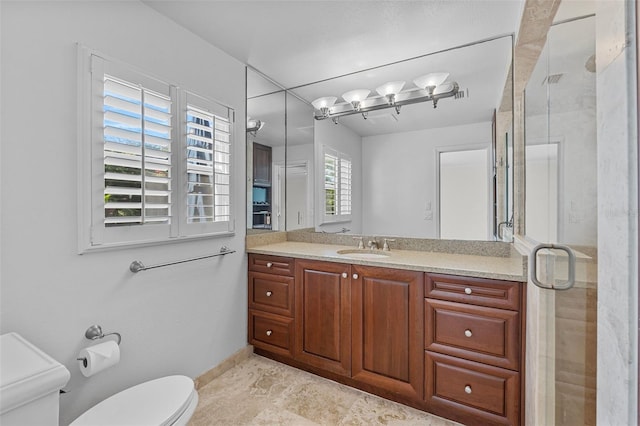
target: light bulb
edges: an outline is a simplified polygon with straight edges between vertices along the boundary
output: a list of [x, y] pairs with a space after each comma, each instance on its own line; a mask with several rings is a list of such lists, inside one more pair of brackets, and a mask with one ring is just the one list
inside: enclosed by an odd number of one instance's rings
[[342, 98], [347, 102], [352, 104], [353, 107], [357, 112], [360, 108], [360, 103], [365, 99], [366, 99], [370, 92], [368, 89], [358, 89], [352, 90], [347, 92], [342, 95]]
[[334, 105], [337, 100], [337, 97], [328, 96], [330, 97], [323, 97], [316, 99], [312, 102], [313, 107], [317, 110], [319, 110], [324, 117], [328, 116], [330, 108]]
[[405, 81], [394, 81], [392, 82], [388, 82], [378, 87], [376, 90], [378, 94], [387, 98], [387, 102], [391, 105], [395, 102], [395, 96], [401, 91], [405, 84]]
[[322, 110], [322, 108], [329, 108], [334, 105], [337, 100], [337, 97], [334, 97], [331, 96], [327, 97], [322, 97], [317, 99], [313, 101], [312, 102], [313, 107], [318, 110]]
[[429, 94], [432, 94], [435, 87], [443, 83], [448, 77], [450, 73], [441, 72], [436, 73], [432, 73], [428, 74], [418, 77], [413, 81], [416, 86], [429, 92]]

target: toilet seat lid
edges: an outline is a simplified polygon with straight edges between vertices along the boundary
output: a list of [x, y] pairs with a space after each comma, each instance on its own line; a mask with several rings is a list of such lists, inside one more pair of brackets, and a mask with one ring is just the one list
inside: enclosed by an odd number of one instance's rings
[[118, 393], [97, 404], [72, 422], [70, 426], [81, 426], [85, 425], [100, 426], [150, 425], [159, 426], [170, 425], [175, 422], [186, 409], [195, 393], [194, 384], [190, 377], [175, 375], [152, 380], [132, 387]]

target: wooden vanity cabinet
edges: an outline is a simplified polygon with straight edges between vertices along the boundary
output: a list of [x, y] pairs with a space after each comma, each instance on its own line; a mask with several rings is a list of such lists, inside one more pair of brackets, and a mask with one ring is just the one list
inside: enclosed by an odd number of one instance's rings
[[468, 425], [524, 425], [522, 411], [524, 308], [524, 288], [522, 283], [323, 261], [249, 254], [249, 339], [258, 353], [346, 384]]
[[521, 408], [522, 324], [522, 284], [514, 282], [426, 273], [425, 278], [425, 342], [425, 399], [427, 411], [467, 424], [490, 425], [516, 425], [522, 422], [520, 414]]
[[295, 334], [294, 358], [303, 363], [344, 376], [351, 376], [351, 296], [350, 265], [347, 264], [297, 259], [295, 269], [296, 273]]
[[422, 343], [423, 329], [422, 301], [423, 297], [423, 273], [419, 272], [366, 266], [352, 265], [351, 269], [352, 273], [352, 376], [355, 380], [416, 400], [423, 400], [423, 347]]
[[290, 258], [249, 254], [249, 302], [249, 315], [248, 322], [249, 342], [257, 348], [261, 348], [286, 357], [292, 357], [294, 337], [293, 321], [295, 288], [294, 281], [294, 259]]

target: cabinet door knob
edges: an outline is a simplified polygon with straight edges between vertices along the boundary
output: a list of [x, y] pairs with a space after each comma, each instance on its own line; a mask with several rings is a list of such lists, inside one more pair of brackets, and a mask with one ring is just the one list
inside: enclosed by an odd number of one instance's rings
[[353, 279], [358, 279], [358, 277], [359, 277], [357, 273], [354, 273], [352, 276]]
[[464, 389], [465, 393], [470, 394], [472, 393], [472, 389], [470, 385], [466, 385]]
[[266, 266], [267, 268], [271, 268], [273, 266], [272, 262], [267, 262]]
[[464, 289], [465, 294], [469, 295], [472, 294], [472, 289], [467, 287], [467, 288]]
[[344, 272], [341, 274], [342, 278], [347, 278], [348, 276], [349, 275], [345, 272]]
[[272, 332], [272, 330], [267, 330], [266, 333], [267, 336], [271, 336]]
[[267, 297], [269, 297], [273, 294], [272, 293], [271, 291], [267, 291], [266, 294]]
[[471, 330], [467, 329], [464, 332], [465, 336], [468, 337], [472, 337], [473, 334]]

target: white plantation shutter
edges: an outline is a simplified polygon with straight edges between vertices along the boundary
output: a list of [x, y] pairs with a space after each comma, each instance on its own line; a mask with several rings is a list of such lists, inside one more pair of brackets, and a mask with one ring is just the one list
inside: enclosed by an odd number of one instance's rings
[[352, 210], [352, 163], [349, 157], [345, 154], [334, 150], [325, 146], [323, 147], [324, 157], [324, 189], [325, 221], [331, 221], [348, 220]]
[[325, 215], [337, 215], [337, 204], [338, 180], [337, 176], [338, 170], [338, 157], [327, 152], [324, 153], [324, 171], [325, 169], [324, 177], [325, 199]]
[[108, 75], [104, 76], [104, 193], [105, 227], [150, 224], [169, 224], [171, 217], [171, 172], [172, 102], [169, 97]]
[[232, 111], [228, 108], [209, 100], [187, 92], [185, 96], [186, 112], [186, 133], [185, 137], [186, 151], [186, 229], [185, 234], [215, 232], [232, 230], [231, 205], [231, 117]]
[[352, 202], [351, 198], [352, 164], [351, 160], [344, 158], [340, 158], [340, 173], [339, 196], [340, 202], [339, 215], [350, 215]]

